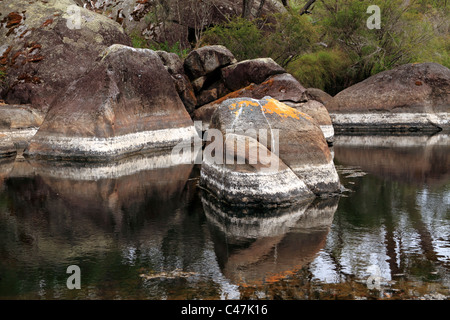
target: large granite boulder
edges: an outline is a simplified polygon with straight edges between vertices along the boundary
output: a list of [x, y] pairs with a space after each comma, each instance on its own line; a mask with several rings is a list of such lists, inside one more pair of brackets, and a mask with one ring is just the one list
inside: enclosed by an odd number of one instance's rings
[[114, 43], [131, 44], [130, 40], [119, 24], [105, 17], [78, 6], [71, 0], [30, 1], [26, 0], [6, 0], [0, 2], [0, 62], [0, 66], [6, 74], [6, 79], [0, 85], [0, 96], [9, 104], [31, 104], [36, 108], [46, 111], [54, 99], [59, 96], [61, 90], [65, 90], [72, 81], [80, 77], [88, 71], [95, 62], [95, 57], [103, 50]]
[[68, 89], [55, 100], [38, 132], [33, 138], [25, 154], [30, 157], [38, 157], [64, 159], [107, 160], [147, 150], [165, 149], [170, 148], [183, 141], [188, 141], [197, 134], [192, 121], [178, 95], [171, 77], [165, 68], [157, 53], [148, 49], [137, 49], [121, 45], [113, 45], [103, 52], [94, 68], [83, 77], [73, 82]]
[[283, 73], [272, 76], [270, 76], [265, 81], [259, 84], [253, 83], [223, 96], [218, 99], [197, 108], [192, 115], [194, 120], [202, 121], [204, 130], [208, 128], [212, 115], [216, 108], [227, 99], [240, 98], [245, 98], [261, 99], [267, 96], [269, 96], [282, 102], [290, 102], [294, 103], [305, 102], [304, 95], [304, 87], [291, 75], [287, 73]]
[[209, 127], [201, 172], [201, 183], [219, 198], [231, 204], [260, 205], [278, 205], [289, 204], [310, 198], [315, 194], [331, 193], [339, 190], [340, 184], [327, 143], [319, 126], [311, 117], [272, 98], [268, 97], [260, 100], [245, 98], [229, 99], [223, 102], [214, 112]]
[[336, 130], [375, 131], [404, 131], [408, 130], [435, 131], [450, 127], [450, 69], [436, 63], [422, 63], [420, 64], [407, 64], [375, 75], [342, 91], [335, 96], [326, 105], [334, 124]]

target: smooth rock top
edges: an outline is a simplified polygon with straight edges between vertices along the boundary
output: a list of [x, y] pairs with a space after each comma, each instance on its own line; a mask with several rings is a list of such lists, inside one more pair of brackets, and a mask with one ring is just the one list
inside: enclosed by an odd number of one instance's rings
[[448, 112], [450, 107], [450, 69], [436, 63], [423, 63], [419, 64], [406, 64], [391, 70], [381, 72], [338, 93], [327, 105], [328, 110], [334, 112], [356, 112], [379, 111], [386, 111], [398, 113], [405, 112], [435, 112], [444, 111]]

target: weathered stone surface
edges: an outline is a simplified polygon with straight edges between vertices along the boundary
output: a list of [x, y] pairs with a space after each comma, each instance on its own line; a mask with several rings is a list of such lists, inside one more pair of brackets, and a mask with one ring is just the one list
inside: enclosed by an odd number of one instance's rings
[[291, 75], [287, 73], [273, 76], [268, 79], [259, 85], [253, 84], [228, 94], [221, 98], [197, 109], [193, 114], [193, 119], [204, 122], [203, 129], [207, 129], [209, 122], [214, 111], [222, 102], [228, 99], [242, 97], [246, 97], [256, 99], [260, 99], [269, 96], [288, 105], [297, 109], [302, 112], [307, 114], [317, 121], [325, 136], [328, 142], [331, 143], [334, 135], [334, 130], [332, 124], [331, 119], [327, 110], [320, 102], [313, 100], [307, 101], [304, 87]]
[[21, 129], [30, 128], [38, 128], [42, 123], [44, 118], [44, 114], [28, 105], [12, 105], [0, 104], [0, 131], [7, 130]]
[[[208, 134], [214, 129], [220, 130], [221, 136], [225, 137], [225, 156], [230, 153], [236, 155], [236, 160], [243, 159], [241, 164], [228, 163], [218, 164], [221, 157], [204, 157], [204, 162], [202, 166], [202, 181], [208, 189], [229, 203], [261, 203], [281, 205], [285, 202], [291, 203], [295, 199], [299, 200], [310, 197], [314, 193], [318, 194], [339, 191], [339, 179], [333, 164], [332, 158], [323, 134], [317, 123], [311, 117], [269, 97], [261, 100], [245, 98], [231, 99], [225, 101], [215, 110], [210, 123]], [[270, 151], [269, 156], [270, 160], [279, 159], [278, 164], [267, 167], [248, 164], [250, 160], [246, 154], [241, 156], [227, 147], [229, 143], [228, 139], [237, 141], [244, 138], [250, 139], [249, 145], [245, 144], [245, 150], [252, 150], [256, 149], [265, 151], [264, 146]], [[257, 163], [276, 163], [259, 157]], [[211, 143], [206, 146], [206, 152]], [[263, 172], [267, 170], [270, 174]]]
[[450, 69], [435, 63], [423, 63], [421, 64], [407, 64], [394, 69], [382, 72], [346, 89], [339, 93], [328, 102], [326, 106], [337, 130], [368, 130], [381, 131], [385, 130], [394, 131], [411, 130], [435, 131], [450, 127]]
[[195, 110], [192, 115], [192, 119], [195, 121], [201, 121], [202, 123], [202, 130], [204, 131], [208, 129], [211, 118], [215, 110], [217, 109], [218, 105], [213, 103], [212, 103], [205, 105]]
[[65, 90], [71, 82], [86, 73], [94, 64], [96, 56], [107, 47], [115, 43], [130, 44], [130, 40], [120, 25], [105, 17], [75, 5], [75, 1], [69, 0], [30, 1], [24, 0], [6, 0], [0, 2], [1, 21], [0, 26], [0, 67], [4, 69], [7, 75], [0, 89], [1, 98], [11, 104], [31, 104], [36, 108], [46, 111], [54, 99], [59, 95], [61, 90]]
[[16, 147], [11, 139], [8, 135], [2, 134], [0, 132], [0, 159], [2, 158], [11, 157], [15, 156], [17, 153]]
[[176, 89], [188, 113], [192, 113], [197, 105], [197, 99], [195, 95], [193, 87], [184, 71], [183, 63], [179, 56], [174, 53], [170, 53], [163, 51], [155, 51], [161, 59], [166, 69], [172, 77], [174, 81]]
[[309, 100], [314, 100], [319, 102], [325, 105], [333, 98], [332, 96], [322, 90], [315, 88], [307, 88], [304, 93], [306, 99], [307, 98]]
[[217, 100], [218, 96], [218, 90], [214, 88], [212, 89], [204, 90], [200, 92], [200, 93], [197, 97], [197, 101], [198, 105], [204, 105], [216, 100]]
[[94, 68], [83, 77], [73, 82], [69, 88], [53, 104], [38, 132], [33, 138], [25, 154], [30, 157], [77, 158], [92, 160], [106, 160], [150, 149], [170, 148], [182, 141], [189, 140], [197, 134], [190, 118], [175, 89], [171, 76], [165, 69], [160, 58], [154, 51], [147, 49], [137, 49], [121, 45], [113, 45], [103, 52]]
[[234, 64], [224, 68], [222, 68], [222, 77], [226, 85], [232, 92], [245, 87], [253, 83], [257, 84], [261, 83], [271, 76], [285, 73], [287, 72], [271, 58], [259, 58], [257, 59], [245, 60]]
[[184, 66], [187, 73], [191, 79], [196, 79], [203, 76], [207, 75], [213, 72], [218, 69], [237, 62], [234, 56], [226, 47], [219, 45], [214, 45], [210, 46], [207, 46], [191, 51], [184, 61]]
[[171, 75], [178, 74], [185, 74], [183, 65], [183, 61], [181, 59], [177, 54], [164, 51], [160, 50], [156, 51], [156, 52], [161, 59], [164, 65], [168, 71]]
[[327, 110], [323, 104], [314, 100], [310, 100], [304, 103], [292, 103], [286, 102], [286, 104], [310, 116], [315, 120], [316, 120], [320, 127], [328, 143], [332, 143], [334, 138], [334, 130], [330, 115]]

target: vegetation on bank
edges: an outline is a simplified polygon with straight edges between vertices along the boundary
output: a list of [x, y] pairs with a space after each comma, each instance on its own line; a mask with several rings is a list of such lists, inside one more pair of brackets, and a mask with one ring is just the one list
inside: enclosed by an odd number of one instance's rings
[[[317, 87], [333, 95], [351, 85], [379, 72], [410, 62], [436, 62], [450, 68], [450, 0], [388, 0], [384, 1], [372, 0], [317, 0], [309, 9], [307, 14], [300, 14], [307, 0], [290, 0], [286, 13], [272, 13], [255, 17], [235, 17], [219, 25], [212, 26], [202, 32], [196, 47], [211, 44], [222, 44], [231, 50], [238, 60], [250, 59], [260, 57], [271, 57], [293, 75], [306, 87]], [[134, 46], [166, 50], [185, 56], [189, 50], [181, 47], [178, 43], [172, 45], [153, 43], [132, 34]], [[380, 6], [381, 29], [371, 29], [367, 28], [367, 20], [373, 13], [367, 13], [367, 8], [372, 5]]]

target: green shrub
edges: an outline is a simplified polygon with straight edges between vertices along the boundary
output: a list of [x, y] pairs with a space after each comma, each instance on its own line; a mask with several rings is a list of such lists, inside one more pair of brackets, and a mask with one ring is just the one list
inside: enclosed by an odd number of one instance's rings
[[201, 40], [200, 45], [215, 44], [220, 44], [226, 46], [235, 56], [239, 60], [252, 59], [260, 57], [271, 57], [284, 68], [294, 59], [301, 54], [307, 52], [318, 39], [317, 33], [308, 17], [291, 12], [280, 14], [274, 14], [263, 19], [258, 19], [250, 20], [237, 17], [222, 25], [217, 25], [205, 31]]
[[352, 76], [349, 72], [349, 68], [351, 63], [350, 59], [341, 51], [334, 49], [324, 49], [319, 51], [303, 55], [293, 61], [288, 65], [287, 70], [290, 73], [305, 87], [312, 87], [321, 89], [330, 94], [333, 95], [348, 86], [348, 84], [351, 80]]
[[229, 49], [235, 56], [239, 60], [252, 59], [265, 56], [266, 52], [265, 47], [266, 41], [264, 34], [257, 26], [257, 21], [251, 21], [240, 17], [236, 17], [227, 23], [222, 25], [217, 25], [205, 31], [200, 41], [200, 46], [206, 45], [219, 44], [223, 45]]

